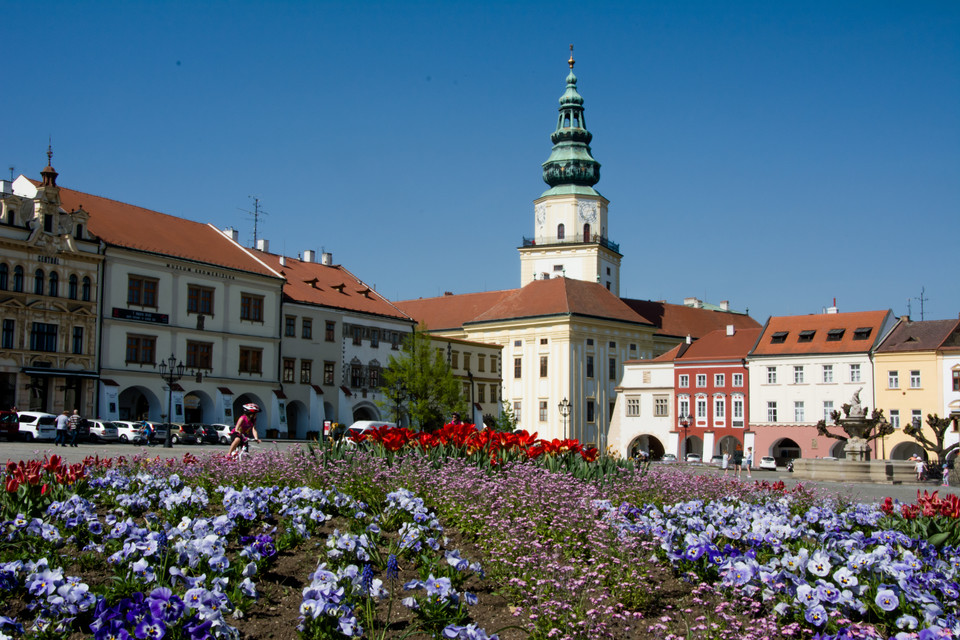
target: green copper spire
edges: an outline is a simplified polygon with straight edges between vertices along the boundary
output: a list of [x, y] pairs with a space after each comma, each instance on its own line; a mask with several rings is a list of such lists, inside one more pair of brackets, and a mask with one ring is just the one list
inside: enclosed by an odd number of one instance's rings
[[550, 138], [554, 144], [550, 157], [543, 165], [543, 179], [552, 188], [542, 195], [573, 193], [592, 195], [600, 195], [592, 188], [600, 179], [600, 164], [592, 157], [589, 144], [593, 136], [586, 128], [584, 117], [583, 100], [576, 87], [577, 79], [573, 71], [575, 61], [573, 57], [573, 45], [570, 45], [569, 74], [566, 79], [566, 89], [560, 100], [558, 126]]

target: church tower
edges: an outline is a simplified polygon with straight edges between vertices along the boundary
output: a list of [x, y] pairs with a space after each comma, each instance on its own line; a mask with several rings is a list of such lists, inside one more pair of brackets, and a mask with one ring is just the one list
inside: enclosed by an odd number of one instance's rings
[[599, 180], [600, 163], [592, 157], [590, 146], [592, 135], [585, 127], [583, 100], [577, 90], [577, 78], [573, 72], [574, 62], [572, 44], [565, 91], [560, 98], [559, 116], [556, 129], [551, 137], [554, 146], [548, 159], [543, 164], [543, 178], [550, 188], [534, 201], [535, 233], [533, 238], [525, 238], [519, 250], [521, 261], [521, 287], [537, 279], [564, 277], [600, 283], [619, 298], [621, 256], [618, 244], [610, 242], [607, 215], [608, 200], [593, 188]]

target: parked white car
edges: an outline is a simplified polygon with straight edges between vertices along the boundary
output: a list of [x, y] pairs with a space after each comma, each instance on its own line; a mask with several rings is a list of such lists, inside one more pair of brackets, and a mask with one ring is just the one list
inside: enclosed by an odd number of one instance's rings
[[88, 420], [89, 428], [89, 436], [91, 440], [102, 442], [115, 442], [119, 439], [119, 435], [117, 425], [110, 421], [96, 420]]
[[772, 470], [776, 471], [777, 467], [775, 457], [765, 456], [760, 458], [759, 469]]
[[218, 439], [221, 444], [229, 444], [231, 440], [230, 434], [233, 429], [233, 426], [227, 424], [217, 423], [209, 425], [216, 429], [218, 434]]
[[125, 443], [132, 442], [138, 433], [139, 433], [141, 422], [137, 421], [122, 421], [118, 420], [111, 423], [117, 428], [118, 437], [119, 441]]
[[685, 456], [685, 461], [689, 463], [698, 463], [702, 462], [700, 454], [690, 453]]
[[56, 436], [56, 415], [44, 412], [26, 411], [18, 411], [20, 437], [26, 441], [39, 440], [54, 440]]

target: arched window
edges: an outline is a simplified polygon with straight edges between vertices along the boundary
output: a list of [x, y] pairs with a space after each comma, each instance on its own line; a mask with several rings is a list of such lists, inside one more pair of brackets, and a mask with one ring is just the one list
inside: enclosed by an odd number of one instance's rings
[[24, 288], [24, 271], [22, 266], [16, 266], [14, 270], [13, 290], [17, 292], [23, 292]]
[[35, 272], [34, 293], [37, 295], [43, 295], [44, 291], [44, 285], [45, 275], [43, 269], [37, 269]]
[[5, 263], [0, 263], [0, 290], [7, 290], [9, 285], [8, 283], [9, 275], [9, 266]]
[[89, 277], [84, 277], [82, 281], [82, 287], [81, 296], [83, 301], [91, 301], [91, 282]]
[[591, 232], [589, 223], [585, 223], [583, 227], [583, 242], [590, 242], [590, 234]]
[[71, 274], [68, 280], [68, 297], [73, 300], [77, 300], [78, 294], [79, 280], [76, 274]]
[[49, 295], [52, 297], [57, 297], [59, 292], [59, 278], [57, 272], [51, 272], [49, 279]]
[[557, 232], [557, 236], [558, 240], [563, 240], [565, 237], [565, 230], [564, 223], [563, 225], [562, 223], [558, 225]]

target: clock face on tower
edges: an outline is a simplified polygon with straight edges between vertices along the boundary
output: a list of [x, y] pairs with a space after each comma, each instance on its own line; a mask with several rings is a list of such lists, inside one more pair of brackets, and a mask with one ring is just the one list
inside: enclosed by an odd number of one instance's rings
[[546, 219], [546, 210], [545, 205], [541, 204], [537, 204], [535, 208], [535, 217], [536, 223], [538, 227], [543, 227], [545, 223]]
[[595, 223], [597, 220], [597, 207], [596, 203], [590, 202], [580, 202], [578, 206], [578, 215], [581, 222], [590, 223]]

